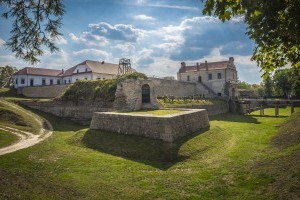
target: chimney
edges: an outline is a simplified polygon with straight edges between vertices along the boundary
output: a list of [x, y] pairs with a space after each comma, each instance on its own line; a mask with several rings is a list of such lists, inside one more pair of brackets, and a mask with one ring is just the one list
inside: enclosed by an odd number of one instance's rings
[[104, 64], [106, 62], [102, 61], [101, 64]]
[[62, 74], [64, 74], [64, 69], [62, 69]]
[[200, 67], [198, 62], [196, 63], [197, 71], [201, 70], [200, 69]]
[[181, 68], [185, 68], [186, 67], [186, 63], [185, 62], [181, 62]]
[[208, 64], [206, 60], [205, 61], [205, 65], [207, 72], [208, 70]]

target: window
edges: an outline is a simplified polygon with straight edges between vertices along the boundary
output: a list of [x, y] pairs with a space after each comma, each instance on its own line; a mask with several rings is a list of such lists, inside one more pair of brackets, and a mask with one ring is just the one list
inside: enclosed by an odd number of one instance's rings
[[69, 79], [68, 82], [69, 83], [72, 81]]
[[75, 80], [78, 81], [78, 78]]
[[53, 79], [50, 79], [50, 85], [53, 85]]
[[222, 74], [220, 73], [218, 73], [218, 79], [222, 79]]
[[208, 79], [211, 80], [212, 80], [212, 74], [208, 74]]
[[25, 79], [23, 78], [21, 78], [21, 84], [25, 84]]
[[64, 84], [68, 83], [66, 82], [68, 81], [64, 80]]
[[146, 84], [142, 86], [142, 103], [150, 103], [150, 88], [148, 84]]
[[85, 68], [85, 72], [87, 72], [87, 68]]
[[15, 79], [15, 83], [17, 86], [18, 82], [18, 79]]
[[77, 73], [79, 73], [79, 69], [77, 69]]
[[31, 78], [30, 81], [30, 86], [34, 86], [34, 79]]
[[218, 96], [222, 96], [222, 94], [220, 93], [218, 93]]
[[202, 77], [200, 76], [198, 76], [198, 82], [202, 82]]
[[46, 81], [43, 77], [42, 81], [42, 85], [45, 86], [46, 85]]
[[187, 81], [190, 81], [190, 76], [188, 75], [187, 77]]
[[60, 83], [60, 79], [57, 79], [57, 85], [58, 85], [62, 84]]

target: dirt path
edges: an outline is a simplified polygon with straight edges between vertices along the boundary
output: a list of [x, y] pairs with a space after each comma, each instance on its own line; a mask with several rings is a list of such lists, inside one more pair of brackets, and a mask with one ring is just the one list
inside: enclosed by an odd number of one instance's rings
[[[39, 133], [40, 134], [35, 134], [28, 132], [9, 127], [0, 125], [0, 130], [6, 131], [18, 136], [19, 140], [9, 146], [2, 148], [0, 148], [0, 155], [2, 155], [17, 151], [21, 149], [27, 148], [36, 144], [44, 140], [52, 135], [53, 131], [52, 124], [51, 126], [50, 122], [44, 119], [43, 120], [39, 120], [34, 116], [33, 116], [41, 125], [41, 129]], [[16, 105], [15, 108], [17, 108]]]

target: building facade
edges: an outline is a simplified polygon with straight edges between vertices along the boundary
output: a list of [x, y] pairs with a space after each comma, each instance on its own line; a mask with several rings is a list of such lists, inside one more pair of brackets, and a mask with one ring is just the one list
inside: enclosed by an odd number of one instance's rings
[[61, 70], [48, 69], [27, 67], [20, 70], [13, 75], [14, 84], [14, 88], [39, 86], [52, 85], [70, 84], [75, 82], [79, 80], [87, 80], [108, 79], [115, 78], [118, 74], [118, 70], [119, 66], [118, 64], [105, 63], [104, 61], [100, 62], [96, 61], [87, 60], [70, 68], [65, 71]]
[[187, 66], [185, 62], [182, 62], [178, 73], [177, 74], [177, 80], [181, 81], [192, 82], [196, 82], [202, 84], [206, 88], [214, 92], [216, 96], [235, 97], [238, 95], [237, 90], [238, 76], [236, 68], [234, 64], [234, 58], [230, 57], [228, 61], [213, 62], [209, 62], [205, 61], [205, 63], [195, 63], [197, 65]]

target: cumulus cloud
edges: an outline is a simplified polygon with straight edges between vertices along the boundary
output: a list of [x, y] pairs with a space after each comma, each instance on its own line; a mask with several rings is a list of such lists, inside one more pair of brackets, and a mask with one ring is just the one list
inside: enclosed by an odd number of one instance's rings
[[96, 49], [84, 49], [82, 50], [73, 52], [73, 55], [80, 56], [85, 56], [86, 59], [85, 60], [92, 58], [96, 58], [96, 60], [107, 60], [109, 58], [110, 54], [105, 51]]
[[69, 35], [70, 39], [75, 42], [77, 43], [81, 43], [86, 45], [95, 46], [104, 46], [109, 43], [107, 39], [98, 35], [93, 34], [89, 32], [84, 32], [79, 36], [74, 35], [76, 34], [70, 33]]
[[56, 43], [58, 45], [62, 45], [67, 44], [67, 40], [62, 36], [58, 36], [55, 40], [54, 38], [54, 43]]
[[152, 21], [156, 20], [154, 17], [142, 14], [140, 15], [133, 16], [133, 17], [135, 20], [146, 21]]
[[5, 42], [4, 40], [0, 38], [0, 47], [3, 46], [4, 46]]
[[89, 24], [90, 32], [91, 34], [103, 37], [107, 38], [106, 39], [123, 41], [130, 42], [137, 42], [137, 41], [145, 36], [145, 31], [141, 29], [136, 28], [131, 25], [124, 24], [120, 24], [112, 25], [108, 23], [104, 22], [99, 22], [101, 23], [93, 24]]

